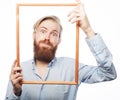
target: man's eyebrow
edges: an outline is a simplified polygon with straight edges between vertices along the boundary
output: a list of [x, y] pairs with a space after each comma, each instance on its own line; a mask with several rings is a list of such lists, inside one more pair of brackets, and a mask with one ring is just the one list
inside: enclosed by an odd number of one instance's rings
[[[45, 27], [43, 26], [39, 27], [47, 30], [49, 30]], [[58, 33], [60, 33], [56, 30], [51, 30]]]
[[51, 30], [57, 32], [58, 34], [58, 31], [56, 30]]
[[47, 30], [47, 28], [43, 26], [39, 27]]

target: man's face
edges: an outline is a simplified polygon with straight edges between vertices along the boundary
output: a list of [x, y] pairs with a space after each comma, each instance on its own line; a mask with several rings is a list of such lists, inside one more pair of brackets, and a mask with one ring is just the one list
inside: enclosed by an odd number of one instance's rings
[[49, 62], [55, 57], [55, 53], [58, 45], [60, 42], [60, 36], [59, 38], [60, 32], [60, 28], [59, 23], [58, 25], [55, 21], [51, 20], [46, 20], [42, 22], [39, 26], [36, 31], [36, 33], [34, 33], [34, 58], [40, 61]]

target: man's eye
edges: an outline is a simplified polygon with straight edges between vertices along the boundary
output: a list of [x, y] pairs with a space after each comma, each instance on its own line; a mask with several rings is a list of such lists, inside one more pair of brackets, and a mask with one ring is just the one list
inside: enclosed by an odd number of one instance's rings
[[52, 32], [52, 34], [53, 36], [57, 36], [58, 35], [57, 32]]
[[42, 30], [41, 28], [40, 33], [43, 34], [47, 33], [47, 31], [43, 29]]

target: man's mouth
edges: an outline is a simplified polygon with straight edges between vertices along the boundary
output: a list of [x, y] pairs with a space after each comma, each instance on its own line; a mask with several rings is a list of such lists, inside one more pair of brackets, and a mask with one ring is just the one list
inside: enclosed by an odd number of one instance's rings
[[51, 47], [52, 46], [46, 43], [40, 43], [40, 46], [46, 48], [50, 49]]

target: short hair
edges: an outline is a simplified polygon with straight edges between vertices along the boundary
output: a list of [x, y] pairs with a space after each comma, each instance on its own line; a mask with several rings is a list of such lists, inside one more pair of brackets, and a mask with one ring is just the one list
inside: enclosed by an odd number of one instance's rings
[[60, 20], [57, 16], [51, 15], [47, 16], [45, 16], [41, 18], [38, 20], [37, 21], [34, 25], [33, 28], [35, 33], [36, 31], [36, 30], [43, 21], [48, 20], [52, 20], [59, 24], [60, 28], [60, 36], [58, 37], [61, 37], [62, 30], [63, 30]]

